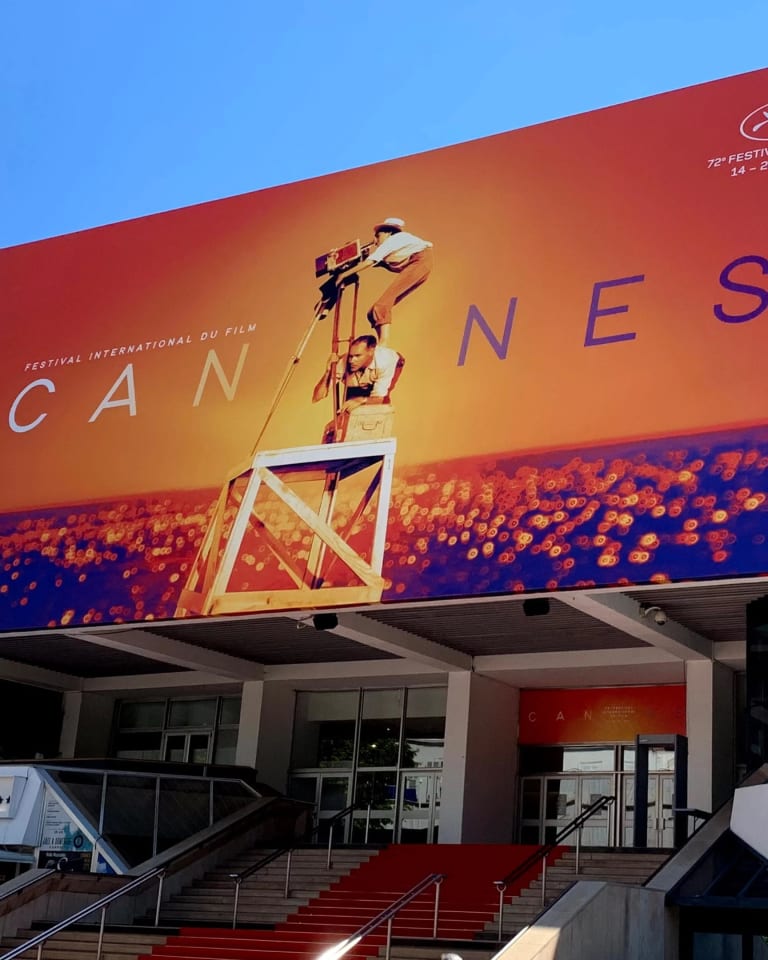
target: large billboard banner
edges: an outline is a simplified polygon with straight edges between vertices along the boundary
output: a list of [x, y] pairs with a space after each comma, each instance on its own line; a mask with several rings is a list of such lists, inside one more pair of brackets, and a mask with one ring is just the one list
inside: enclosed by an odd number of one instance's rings
[[0, 404], [0, 629], [15, 630], [397, 601], [754, 575], [766, 572], [768, 424], [764, 367], [768, 348], [768, 76], [765, 70], [407, 158], [0, 251]]

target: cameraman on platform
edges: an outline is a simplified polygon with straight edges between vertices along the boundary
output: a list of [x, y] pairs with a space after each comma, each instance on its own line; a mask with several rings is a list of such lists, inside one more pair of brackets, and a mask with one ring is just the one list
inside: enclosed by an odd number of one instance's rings
[[370, 324], [376, 331], [379, 343], [383, 348], [389, 341], [389, 331], [393, 306], [427, 280], [433, 267], [432, 243], [405, 231], [405, 222], [399, 218], [391, 217], [374, 226], [376, 245], [370, 255], [359, 264], [340, 273], [335, 277], [337, 285], [341, 285], [354, 275], [369, 267], [381, 266], [397, 276], [376, 301], [367, 314]]
[[376, 338], [370, 334], [355, 338], [350, 344], [348, 353], [344, 357], [331, 356], [325, 372], [314, 388], [312, 400], [318, 402], [327, 396], [333, 382], [342, 382], [344, 386], [344, 401], [341, 411], [348, 412], [368, 402], [377, 403], [389, 403], [389, 396], [399, 377], [405, 362], [403, 357], [395, 350], [377, 344]]

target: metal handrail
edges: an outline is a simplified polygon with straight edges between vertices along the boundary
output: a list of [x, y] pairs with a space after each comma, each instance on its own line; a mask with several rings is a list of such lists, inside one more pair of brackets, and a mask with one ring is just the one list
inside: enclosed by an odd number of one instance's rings
[[[18, 881], [12, 888], [0, 894], [0, 903], [6, 900], [16, 896], [22, 891], [26, 890], [46, 880], [56, 872], [52, 867], [46, 869], [42, 869], [39, 873], [32, 877], [23, 873], [12, 880]], [[5, 881], [7, 883], [12, 881]]]
[[106, 910], [108, 906], [126, 894], [131, 892], [154, 878], [158, 878], [158, 894], [156, 910], [156, 925], [158, 925], [163, 883], [166, 871], [166, 867], [158, 867], [148, 871], [97, 901], [58, 923], [3, 955], [0, 960], [11, 960], [36, 947], [38, 960], [42, 957], [43, 944], [50, 938], [89, 916], [97, 910], [101, 911], [96, 960], [100, 960], [103, 946]]
[[[295, 843], [276, 850], [262, 858], [240, 873], [233, 873], [228, 876], [235, 884], [232, 925], [232, 929], [236, 929], [239, 906], [240, 888], [243, 882], [251, 876], [287, 853], [284, 897], [288, 900], [290, 893], [290, 881], [293, 851], [300, 845]], [[333, 835], [335, 824], [350, 814], [359, 807], [355, 804], [351, 804], [343, 810], [323, 822], [316, 825], [309, 834], [309, 839], [316, 835], [322, 826], [330, 825], [326, 869], [330, 870], [332, 866], [332, 855]]]
[[391, 954], [392, 922], [397, 913], [422, 892], [434, 883], [435, 887], [435, 900], [433, 926], [433, 939], [437, 939], [439, 919], [440, 887], [442, 883], [446, 878], [447, 874], [430, 874], [405, 893], [396, 901], [351, 935], [336, 945], [325, 951], [317, 960], [337, 960], [358, 944], [382, 923], [387, 922], [387, 934], [385, 956], [385, 960], [390, 960]]
[[559, 832], [554, 840], [535, 851], [519, 865], [502, 879], [493, 883], [499, 894], [499, 911], [498, 940], [502, 940], [504, 897], [507, 887], [526, 873], [538, 863], [542, 861], [541, 890], [541, 902], [543, 907], [546, 901], [547, 856], [575, 831], [577, 831], [576, 846], [575, 874], [579, 873], [581, 842], [581, 831], [585, 823], [593, 816], [615, 803], [615, 797], [604, 795], [593, 802]]
[[[159, 881], [154, 916], [154, 926], [159, 927], [162, 897], [165, 878], [170, 873], [174, 872], [172, 868], [180, 861], [182, 862], [193, 853], [211, 843], [214, 837], [208, 836], [203, 840], [180, 852], [166, 863], [152, 868], [92, 904], [85, 907], [7, 953], [0, 956], [0, 960], [12, 960], [37, 946], [37, 960], [41, 960], [43, 945], [48, 939], [95, 912], [101, 910], [97, 948], [95, 960], [101, 960], [106, 916], [106, 910], [112, 903], [156, 877]], [[215, 835], [225, 832], [232, 827], [232, 823], [226, 823]], [[252, 811], [244, 819], [250, 817], [254, 812], [261, 813], [265, 808]]]

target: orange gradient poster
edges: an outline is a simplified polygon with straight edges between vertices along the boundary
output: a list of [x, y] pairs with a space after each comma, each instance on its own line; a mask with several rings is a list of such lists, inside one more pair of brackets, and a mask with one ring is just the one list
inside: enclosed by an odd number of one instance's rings
[[684, 684], [671, 686], [570, 689], [521, 690], [519, 718], [519, 743], [529, 745], [630, 742], [639, 734], [686, 734], [686, 693]]
[[761, 71], [404, 159], [0, 251], [0, 405], [0, 626], [6, 630], [405, 600], [760, 574], [765, 571], [767, 432], [765, 358], [768, 351], [768, 71]]

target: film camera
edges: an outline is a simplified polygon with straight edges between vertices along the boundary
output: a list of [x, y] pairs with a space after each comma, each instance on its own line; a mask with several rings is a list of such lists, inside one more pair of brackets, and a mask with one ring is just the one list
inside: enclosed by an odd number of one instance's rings
[[315, 263], [315, 278], [328, 277], [320, 286], [322, 315], [326, 314], [337, 302], [339, 295], [339, 287], [337, 283], [337, 277], [340, 272], [353, 268], [363, 261], [370, 253], [374, 246], [374, 241], [363, 245], [360, 240], [353, 240], [316, 258]]
[[345, 270], [355, 266], [367, 257], [375, 245], [373, 241], [363, 245], [359, 239], [345, 243], [316, 258], [315, 263], [315, 276], [318, 278]]

